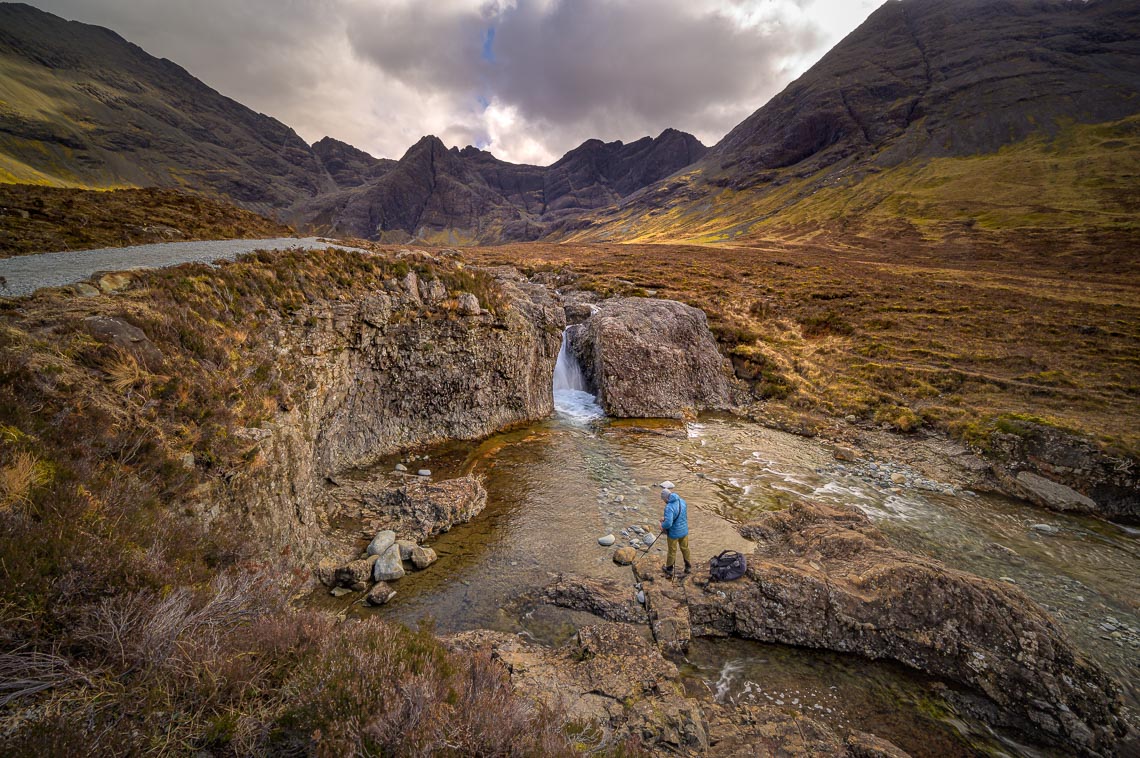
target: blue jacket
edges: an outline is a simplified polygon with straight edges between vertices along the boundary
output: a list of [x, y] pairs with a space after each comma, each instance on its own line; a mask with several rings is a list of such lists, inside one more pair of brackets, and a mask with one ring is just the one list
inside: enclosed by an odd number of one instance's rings
[[672, 539], [678, 539], [688, 535], [687, 504], [678, 494], [672, 492], [665, 506], [662, 528], [667, 532], [667, 536]]

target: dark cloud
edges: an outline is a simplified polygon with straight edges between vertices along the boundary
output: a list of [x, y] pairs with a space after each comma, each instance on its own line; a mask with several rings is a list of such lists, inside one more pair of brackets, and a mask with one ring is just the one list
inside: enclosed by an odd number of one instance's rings
[[547, 162], [590, 137], [628, 140], [674, 127], [690, 131], [711, 144], [770, 97], [866, 15], [880, 0], [431, 0], [32, 0], [35, 5], [65, 17], [107, 26], [156, 55], [172, 59], [215, 88], [257, 110], [276, 116], [312, 142], [328, 133], [379, 155], [397, 157], [424, 133], [435, 133], [451, 144], [479, 144], [510, 160]]

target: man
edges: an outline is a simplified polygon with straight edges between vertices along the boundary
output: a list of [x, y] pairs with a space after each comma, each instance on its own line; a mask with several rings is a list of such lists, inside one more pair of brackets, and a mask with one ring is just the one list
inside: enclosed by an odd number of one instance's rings
[[684, 560], [684, 574], [688, 575], [691, 571], [691, 560], [688, 539], [687, 504], [681, 497], [672, 491], [674, 484], [669, 481], [661, 482], [661, 498], [665, 503], [664, 514], [660, 523], [662, 532], [667, 533], [667, 557], [664, 569], [665, 576], [673, 577], [677, 548], [679, 547]]

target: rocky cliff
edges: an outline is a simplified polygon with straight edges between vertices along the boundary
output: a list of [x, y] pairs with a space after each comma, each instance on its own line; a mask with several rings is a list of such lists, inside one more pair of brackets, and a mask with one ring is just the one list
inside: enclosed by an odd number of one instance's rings
[[480, 307], [469, 292], [459, 305], [440, 279], [424, 280], [410, 270], [401, 280], [391, 279], [385, 289], [359, 301], [319, 303], [307, 306], [289, 323], [276, 327], [277, 360], [303, 388], [298, 402], [262, 428], [244, 432], [257, 441], [265, 466], [239, 473], [228, 485], [227, 500], [246, 511], [257, 532], [273, 544], [290, 545], [302, 558], [337, 549], [328, 545], [324, 491], [331, 478], [401, 449], [453, 439], [477, 439], [509, 425], [541, 419], [552, 413], [551, 378], [560, 343], [563, 315], [542, 288], [504, 279], [497, 281], [503, 298], [494, 312]]

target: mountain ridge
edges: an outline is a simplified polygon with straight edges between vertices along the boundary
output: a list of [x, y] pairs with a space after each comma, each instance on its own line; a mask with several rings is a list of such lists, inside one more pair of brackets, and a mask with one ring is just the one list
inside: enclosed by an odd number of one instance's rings
[[[903, 0], [885, 4], [806, 72], [732, 130], [680, 179], [655, 184], [567, 229], [564, 238], [579, 240], [678, 239], [720, 241], [793, 233], [827, 224], [849, 229], [861, 212], [903, 227], [912, 211], [925, 232], [942, 214], [949, 222], [967, 224], [1015, 205], [1022, 210], [997, 224], [1013, 228], [1020, 216], [1053, 214], [1055, 221], [1068, 223], [1074, 214], [1094, 215], [1109, 208], [1117, 221], [1134, 209], [1119, 199], [1138, 167], [1130, 120], [1140, 111], [1140, 6], [1121, 0], [1075, 4], [1064, 0], [969, 0], [949, 5], [932, 0]], [[1025, 185], [1021, 193], [990, 205], [936, 190], [947, 174], [961, 175], [966, 161], [983, 156], [1000, 165], [1001, 152], [1021, 151], [1027, 174], [1010, 180]], [[1066, 166], [1063, 176], [1051, 177], [1034, 167], [1049, 161], [1051, 153], [1074, 154], [1092, 152], [1097, 160], [1084, 166]], [[1064, 194], [1067, 184], [1083, 180], [1112, 190], [1083, 200]], [[1129, 145], [1123, 163], [1092, 147], [1122, 140]], [[1009, 168], [991, 165], [969, 177], [978, 196], [989, 171]], [[1108, 138], [1089, 136], [1090, 127], [1099, 124], [1115, 132]], [[927, 196], [915, 199], [916, 183]], [[890, 211], [883, 204], [906, 206]]]

